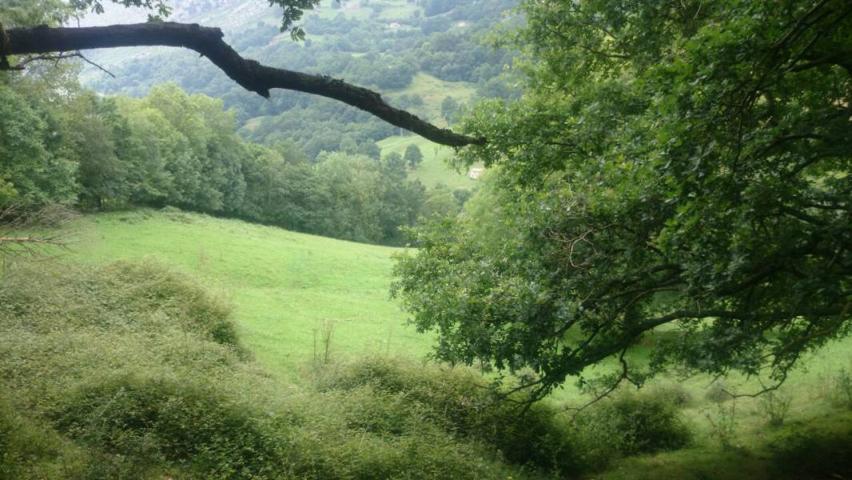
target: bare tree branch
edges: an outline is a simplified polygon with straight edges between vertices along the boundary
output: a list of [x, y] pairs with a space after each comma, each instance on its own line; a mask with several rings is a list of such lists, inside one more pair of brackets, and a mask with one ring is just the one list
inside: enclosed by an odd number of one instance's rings
[[572, 420], [576, 419], [578, 415], [588, 408], [604, 399], [608, 397], [626, 380], [638, 386], [638, 383], [631, 379], [629, 375], [629, 367], [625, 357], [628, 349], [624, 347], [619, 356], [619, 362], [622, 366], [622, 370], [614, 380], [601, 392], [594, 395], [594, 398], [578, 407], [569, 407], [565, 410], [573, 411]]
[[0, 207], [0, 261], [6, 256], [40, 256], [52, 249], [66, 247], [74, 232], [65, 227], [78, 217], [75, 212], [64, 207], [56, 205], [49, 205], [35, 210], [25, 209], [15, 205]]
[[[67, 53], [63, 52], [56, 54], [49, 54], [30, 56], [19, 62], [13, 67], [9, 65], [8, 69], [13, 70], [24, 70], [24, 67], [29, 64], [36, 61], [52, 61], [56, 62], [71, 58], [79, 58], [102, 71], [113, 78], [117, 78], [114, 74], [102, 66], [92, 61], [79, 52]], [[6, 68], [0, 68], [1, 70]]]
[[4, 31], [8, 40], [1, 43], [0, 58], [10, 55], [41, 54], [56, 52], [70, 52], [89, 49], [140, 46], [166, 46], [188, 48], [206, 57], [239, 85], [266, 98], [270, 96], [270, 90], [275, 88], [299, 91], [334, 99], [368, 112], [393, 125], [411, 131], [437, 143], [454, 147], [484, 143], [483, 139], [472, 138], [431, 124], [406, 111], [389, 106], [377, 92], [326, 76], [314, 75], [266, 66], [256, 61], [241, 57], [233, 48], [223, 41], [223, 32], [217, 28], [203, 27], [196, 24], [185, 24], [169, 22], [149, 22], [151, 23], [78, 28], [52, 28], [45, 26], [30, 28], [15, 28]]

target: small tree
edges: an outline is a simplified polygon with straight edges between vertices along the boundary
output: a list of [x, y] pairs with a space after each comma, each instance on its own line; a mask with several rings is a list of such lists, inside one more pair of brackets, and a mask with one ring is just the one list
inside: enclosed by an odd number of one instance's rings
[[393, 152], [384, 157], [383, 162], [385, 168], [390, 171], [395, 172], [399, 172], [404, 173], [406, 163], [401, 154]]
[[449, 122], [451, 122], [455, 119], [460, 107], [457, 101], [452, 97], [448, 96], [442, 101], [441, 108], [441, 114], [443, 118]]
[[422, 152], [418, 146], [414, 144], [410, 144], [405, 150], [404, 159], [411, 167], [412, 169], [415, 168], [422, 162], [423, 158]]

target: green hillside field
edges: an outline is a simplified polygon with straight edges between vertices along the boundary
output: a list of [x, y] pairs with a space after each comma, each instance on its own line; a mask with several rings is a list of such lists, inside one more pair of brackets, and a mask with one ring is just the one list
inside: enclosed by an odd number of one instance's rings
[[79, 238], [71, 247], [73, 257], [85, 262], [106, 263], [114, 261], [153, 258], [190, 274], [228, 298], [233, 305], [240, 336], [262, 365], [284, 378], [293, 380], [297, 371], [313, 359], [315, 339], [321, 354], [323, 334], [331, 329], [331, 355], [337, 359], [374, 354], [404, 355], [422, 358], [429, 352], [430, 338], [405, 325], [400, 308], [390, 300], [388, 291], [391, 269], [391, 256], [397, 249], [337, 240], [291, 232], [278, 228], [175, 211], [165, 213], [143, 210], [134, 212], [110, 213], [88, 216], [74, 226]]
[[389, 137], [377, 143], [381, 150], [383, 156], [395, 152], [402, 155], [410, 144], [418, 145], [423, 155], [423, 161], [410, 174], [411, 178], [418, 180], [426, 186], [431, 188], [439, 184], [443, 184], [453, 189], [460, 188], [472, 189], [476, 185], [476, 181], [470, 179], [465, 172], [456, 171], [448, 162], [453, 158], [454, 153], [452, 148], [438, 145], [419, 136], [407, 135], [409, 136], [397, 136]]
[[[153, 260], [187, 274], [232, 304], [238, 338], [280, 386], [310, 383], [309, 365], [324, 354], [323, 340], [326, 332], [331, 332], [329, 358], [335, 363], [370, 357], [398, 357], [419, 362], [428, 356], [433, 339], [405, 324], [405, 315], [388, 296], [393, 254], [403, 250], [348, 242], [289, 232], [280, 229], [167, 209], [163, 211], [145, 210], [86, 215], [70, 227], [75, 237], [64, 260], [99, 265], [121, 260]], [[831, 452], [852, 450], [850, 421], [852, 398], [852, 341], [846, 338], [808, 357], [780, 390], [770, 397], [730, 399], [726, 391], [748, 393], [760, 389], [758, 380], [733, 377], [716, 381], [704, 376], [659, 378], [648, 384], [641, 395], [674, 399], [694, 436], [688, 447], [677, 451], [629, 457], [619, 460], [594, 478], [627, 479], [656, 478], [743, 478], [774, 478], [774, 469], [798, 438], [808, 438], [801, 448], [810, 448], [824, 437]], [[570, 383], [546, 402], [558, 408], [576, 406], [589, 399]], [[632, 354], [635, 361], [642, 358], [651, 339]]]

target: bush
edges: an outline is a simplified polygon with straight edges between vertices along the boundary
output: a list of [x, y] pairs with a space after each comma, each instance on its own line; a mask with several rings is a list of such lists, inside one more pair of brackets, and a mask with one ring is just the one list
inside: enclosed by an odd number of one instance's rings
[[[321, 479], [362, 479], [367, 480], [385, 478], [425, 479], [489, 479], [524, 478], [519, 472], [504, 463], [486, 446], [470, 441], [464, 441], [446, 432], [427, 419], [418, 416], [412, 409], [366, 388], [344, 392], [326, 392], [305, 400], [311, 404], [300, 406], [299, 413], [307, 413], [290, 440], [298, 459], [295, 471], [297, 478]], [[404, 417], [395, 416], [404, 409]]]
[[832, 404], [838, 407], [852, 410], [852, 374], [845, 369], [841, 369], [833, 376], [831, 384], [831, 389], [829, 393], [829, 399]]
[[153, 261], [138, 263], [122, 261], [105, 266], [92, 268], [64, 265], [56, 265], [44, 267], [29, 264], [19, 265], [7, 273], [7, 278], [0, 280], [0, 321], [4, 315], [10, 320], [15, 318], [38, 330], [42, 328], [53, 329], [60, 324], [69, 327], [99, 327], [103, 330], [112, 330], [120, 327], [138, 331], [147, 331], [165, 327], [182, 329], [187, 332], [229, 347], [240, 354], [245, 354], [238, 341], [234, 324], [230, 319], [231, 309], [227, 302], [211, 293], [189, 277]]
[[776, 390], [767, 392], [760, 397], [760, 405], [762, 413], [767, 419], [769, 425], [773, 427], [779, 427], [783, 425], [792, 404], [792, 397], [785, 393]]
[[694, 400], [692, 395], [683, 385], [676, 383], [658, 382], [648, 390], [647, 395], [654, 397], [663, 402], [668, 403], [678, 408], [683, 408], [692, 405]]
[[[461, 438], [481, 442], [499, 451], [505, 459], [513, 463], [563, 473], [577, 472], [581, 468], [571, 442], [571, 432], [566, 423], [561, 420], [556, 410], [543, 403], [535, 404], [523, 414], [518, 403], [522, 397], [503, 402], [484, 382], [481, 376], [464, 369], [443, 370], [375, 358], [360, 361], [320, 380], [320, 389], [324, 391], [342, 390], [351, 392], [363, 388], [369, 388], [382, 395], [396, 399], [400, 406], [389, 416], [372, 416], [368, 418], [396, 418], [393, 430], [400, 431], [407, 418], [424, 418], [444, 431]], [[374, 423], [368, 428], [378, 428]]]
[[735, 400], [725, 404], [719, 403], [715, 406], [716, 413], [706, 412], [705, 416], [710, 425], [710, 436], [716, 440], [723, 449], [731, 449], [735, 447], [734, 441], [737, 429], [737, 416], [736, 409], [737, 403]]
[[605, 399], [585, 412], [581, 412], [575, 421], [575, 434], [580, 441], [584, 462], [589, 468], [596, 469], [603, 468], [614, 457], [679, 449], [689, 444], [691, 440], [691, 433], [674, 404], [653, 393], [649, 394], [621, 394], [609, 399]]
[[131, 459], [140, 472], [148, 465], [160, 465], [167, 462], [201, 474], [206, 478], [282, 478], [286, 477], [287, 445], [280, 424], [276, 425], [247, 406], [228, 401], [213, 388], [205, 388], [182, 382], [126, 376], [82, 386], [68, 397], [67, 401], [57, 409], [53, 416], [58, 429], [94, 449], [109, 454]]
[[[57, 478], [64, 472], [68, 477], [82, 475], [85, 466], [82, 456], [65, 442], [48, 427], [24, 416], [8, 398], [0, 397], [0, 480], [18, 480], [52, 478]], [[1, 384], [0, 389], [5, 390]]]
[[841, 478], [852, 478], [852, 430], [844, 431], [819, 431], [801, 432], [785, 437], [773, 444], [772, 460], [777, 478], [787, 478], [801, 480]]
[[108, 278], [116, 289], [124, 294], [115, 299], [118, 307], [139, 311], [163, 312], [171, 318], [182, 323], [184, 327], [220, 344], [227, 345], [244, 353], [238, 342], [235, 326], [230, 318], [231, 309], [227, 302], [213, 295], [190, 278], [182, 274], [173, 271], [155, 262], [149, 261], [145, 263], [117, 262], [104, 269], [104, 278]]
[[705, 399], [714, 403], [720, 403], [728, 401], [734, 398], [732, 394], [728, 392], [726, 385], [720, 381], [714, 381], [708, 388], [705, 394]]

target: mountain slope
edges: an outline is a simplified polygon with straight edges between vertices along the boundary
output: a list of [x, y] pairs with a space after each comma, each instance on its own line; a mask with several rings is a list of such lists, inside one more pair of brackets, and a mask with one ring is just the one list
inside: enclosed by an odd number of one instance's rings
[[[501, 22], [504, 13], [515, 5], [515, 0], [463, 0], [456, 2], [429, 0], [413, 3], [406, 0], [351, 0], [340, 3], [326, 2], [305, 16], [304, 26], [309, 35], [303, 44], [291, 41], [288, 34], [277, 31], [281, 13], [256, 0], [176, 0], [173, 20], [222, 27], [228, 41], [243, 55], [273, 66], [333, 76], [380, 91], [394, 104], [412, 111], [434, 123], [446, 125], [441, 105], [449, 97], [459, 104], [469, 103], [481, 95], [511, 95], [502, 78], [513, 55], [483, 44], [485, 35]], [[269, 101], [241, 89], [208, 62], [189, 52], [163, 48], [145, 49], [114, 49], [93, 54], [93, 59], [117, 74], [114, 79], [91, 67], [84, 72], [84, 82], [100, 92], [144, 95], [152, 85], [172, 81], [191, 92], [198, 92], [224, 99], [226, 107], [234, 109], [246, 138], [263, 143], [294, 141], [312, 158], [322, 151], [337, 151], [344, 140], [362, 144], [375, 142], [399, 132], [389, 125], [351, 107], [327, 100], [293, 92], [275, 92]], [[138, 11], [122, 18], [117, 6], [106, 15], [88, 21], [99, 24], [140, 20]]]

